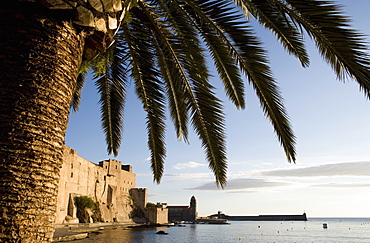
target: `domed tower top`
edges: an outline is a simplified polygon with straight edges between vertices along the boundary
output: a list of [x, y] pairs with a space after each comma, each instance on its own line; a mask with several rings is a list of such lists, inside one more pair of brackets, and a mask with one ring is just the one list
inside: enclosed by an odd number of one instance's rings
[[190, 202], [190, 212], [189, 210], [190, 216], [190, 221], [196, 222], [198, 216], [197, 209], [196, 200], [195, 196], [192, 196]]
[[196, 200], [195, 196], [192, 196], [190, 202], [190, 207], [192, 207], [196, 206]]

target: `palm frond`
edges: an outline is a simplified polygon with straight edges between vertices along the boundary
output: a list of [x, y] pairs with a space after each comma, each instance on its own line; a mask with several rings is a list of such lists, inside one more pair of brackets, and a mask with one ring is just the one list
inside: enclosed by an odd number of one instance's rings
[[346, 18], [335, 3], [331, 1], [309, 0], [304, 2], [295, 0], [286, 0], [287, 4], [285, 7], [286, 12], [300, 25], [306, 30], [309, 35], [315, 42], [318, 49], [323, 57], [331, 66], [340, 80], [344, 80], [347, 75], [357, 81], [367, 97], [370, 98], [370, 56], [365, 52], [366, 48], [364, 37], [356, 31], [350, 28], [349, 24], [350, 20]]
[[193, 83], [193, 88], [195, 97], [195, 101], [191, 102], [192, 124], [198, 136], [202, 141], [202, 145], [205, 150], [210, 169], [214, 172], [216, 185], [224, 188], [227, 182], [227, 164], [225, 135], [223, 107], [220, 100], [214, 95], [212, 86], [207, 82], [201, 79]]
[[[221, 103], [214, 95], [212, 90], [213, 88], [208, 81], [208, 73], [205, 68], [204, 57], [200, 56], [200, 48], [193, 28], [188, 28], [190, 23], [182, 22], [180, 18], [176, 18], [176, 25], [183, 27], [178, 29], [177, 36], [170, 41], [166, 38], [157, 38], [161, 46], [161, 50], [168, 55], [167, 60], [172, 60], [175, 65], [171, 64], [166, 66], [174, 66], [172, 74], [180, 77], [185, 89], [182, 92], [187, 95], [187, 98], [191, 112], [192, 124], [202, 142], [203, 147], [205, 150], [208, 162], [211, 169], [214, 173], [216, 180], [218, 186], [224, 187], [226, 183], [226, 171], [227, 167], [226, 156], [225, 136], [224, 131], [224, 120]], [[187, 33], [193, 38], [193, 43], [190, 43], [183, 38]], [[200, 60], [194, 60], [194, 57], [200, 57]], [[183, 48], [189, 48], [187, 51]]]
[[[115, 46], [107, 52], [92, 61], [92, 65], [101, 98], [103, 125], [107, 138], [109, 152], [117, 153], [121, 136], [125, 89], [129, 72], [135, 83], [136, 92], [147, 114], [148, 146], [151, 152], [151, 167], [155, 182], [159, 183], [163, 175], [166, 152], [164, 139], [165, 131], [165, 102], [167, 102], [170, 116], [174, 125], [178, 138], [188, 141], [188, 123], [190, 122], [201, 141], [210, 167], [216, 178], [216, 184], [221, 187], [225, 187], [227, 166], [223, 107], [221, 101], [215, 96], [215, 88], [210, 84], [208, 68], [206, 64], [206, 49], [211, 57], [224, 86], [228, 98], [239, 108], [245, 108], [244, 89], [244, 74], [259, 99], [263, 112], [273, 125], [276, 134], [289, 162], [296, 162], [295, 139], [283, 102], [279, 88], [271, 72], [265, 50], [250, 25], [248, 17], [254, 16], [258, 22], [272, 32], [288, 53], [296, 56], [304, 67], [309, 66], [309, 59], [305, 49], [303, 37], [306, 31], [315, 42], [322, 56], [333, 68], [339, 79], [349, 76], [357, 80], [367, 97], [370, 98], [370, 59], [366, 49], [364, 37], [350, 27], [348, 18], [344, 17], [337, 5], [333, 1], [319, 0], [193, 0], [163, 0], [143, 1], [129, 0], [124, 2], [124, 15]], [[80, 73], [78, 85], [70, 109], [77, 109], [84, 72]]]
[[[217, 23], [214, 23], [212, 19], [208, 18], [203, 12], [202, 5], [207, 5], [200, 1], [198, 3], [203, 3], [199, 7], [191, 1], [185, 0], [186, 5], [182, 9], [184, 14], [188, 15], [190, 19], [193, 19], [193, 23], [198, 29], [205, 41], [220, 77], [224, 85], [226, 93], [231, 101], [235, 104], [237, 108], [245, 109], [244, 88], [244, 84], [239, 73], [239, 70], [228, 50], [227, 45], [224, 41], [228, 41], [227, 37], [225, 37], [220, 41], [219, 34], [223, 35], [223, 31], [219, 29], [214, 30], [213, 28], [218, 28]], [[224, 18], [230, 21], [234, 21], [235, 19], [234, 12], [229, 13], [230, 9], [226, 8], [221, 14], [221, 18]], [[211, 10], [213, 2], [212, 2], [208, 6]]]
[[284, 8], [280, 7], [280, 0], [235, 0], [235, 2], [245, 10], [247, 14], [251, 13], [259, 22], [263, 26], [270, 30], [275, 34], [282, 45], [287, 51], [287, 52], [296, 56], [300, 60], [303, 67], [307, 67], [309, 64], [309, 58], [304, 45], [303, 40], [303, 34], [289, 17], [286, 13]]
[[[193, 70], [190, 63], [185, 61], [186, 59], [178, 52], [179, 48], [179, 39], [172, 35], [170, 31], [163, 31], [169, 29], [163, 28], [153, 15], [143, 10], [150, 21], [150, 27], [157, 42], [157, 53], [159, 53], [159, 63], [162, 67], [162, 73], [167, 81], [177, 80], [176, 85], [185, 89], [181, 90], [185, 95], [185, 101], [189, 103], [193, 125], [199, 137], [202, 141], [210, 166], [214, 173], [216, 178], [216, 183], [223, 188], [226, 182], [226, 165], [225, 146], [223, 124], [223, 115], [221, 109], [217, 109], [217, 98], [213, 95], [207, 79], [206, 81], [202, 75], [195, 75], [200, 73], [198, 68], [196, 74], [189, 75], [188, 71]], [[170, 89], [172, 88], [170, 83]]]
[[145, 24], [133, 19], [131, 23], [131, 28], [128, 32], [129, 27], [125, 25], [124, 28], [125, 39], [128, 45], [132, 62], [132, 75], [135, 81], [136, 92], [143, 105], [143, 107], [147, 114], [148, 146], [151, 152], [151, 167], [155, 182], [160, 184], [164, 169], [164, 161], [166, 154], [164, 138], [165, 130], [165, 121], [163, 85], [158, 78], [160, 76], [158, 70], [153, 67], [155, 67], [154, 62], [152, 38], [150, 31]]
[[123, 122], [123, 113], [126, 93], [127, 71], [123, 61], [126, 58], [122, 58], [122, 49], [115, 45], [114, 45], [96, 61], [100, 64], [96, 66], [95, 74], [97, 90], [100, 95], [100, 99], [101, 111], [102, 118], [101, 118], [103, 130], [105, 134], [107, 143], [107, 150], [109, 154], [112, 153], [117, 156], [121, 141]]
[[153, 33], [153, 36], [156, 40], [156, 51], [159, 67], [161, 71], [162, 77], [165, 81], [170, 113], [173, 122], [175, 127], [178, 139], [188, 140], [188, 129], [187, 125], [188, 121], [188, 113], [184, 91], [184, 80], [187, 79], [185, 71], [183, 69], [179, 55], [174, 46], [176, 41], [177, 41], [171, 31], [167, 26], [163, 25], [161, 19], [165, 18], [163, 16], [159, 16], [160, 12], [149, 11], [152, 9], [145, 7], [144, 3], [139, 3], [142, 13], [145, 17], [147, 19], [146, 24]]
[[79, 109], [80, 102], [82, 89], [84, 85], [86, 80], [86, 76], [88, 72], [89, 68], [88, 67], [88, 61], [83, 61], [80, 67], [80, 69], [76, 81], [77, 79], [76, 85], [72, 99], [71, 103], [70, 108], [73, 112], [77, 112]]
[[[233, 18], [228, 19], [222, 17], [223, 13], [223, 4], [227, 4], [227, 1], [204, 0], [202, 4], [198, 4], [197, 6], [189, 4], [196, 12], [196, 15], [200, 17], [199, 23], [202, 23], [202, 27], [207, 23], [214, 33], [213, 35], [218, 37], [220, 42], [227, 44], [229, 51], [239, 65], [239, 68], [245, 73], [259, 98], [263, 110], [265, 114], [270, 120], [272, 124], [280, 142], [284, 149], [288, 161], [295, 161], [295, 137], [292, 131], [290, 123], [284, 107], [278, 86], [273, 78], [263, 49], [252, 31], [246, 27], [247, 23], [240, 24], [241, 20], [237, 21]], [[202, 33], [208, 33], [210, 29], [205, 29]], [[231, 40], [227, 39], [229, 35]]]

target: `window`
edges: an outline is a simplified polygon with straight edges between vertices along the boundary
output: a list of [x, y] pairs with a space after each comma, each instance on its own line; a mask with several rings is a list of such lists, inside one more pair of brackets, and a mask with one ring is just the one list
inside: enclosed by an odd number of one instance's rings
[[73, 172], [71, 172], [71, 178], [73, 178]]

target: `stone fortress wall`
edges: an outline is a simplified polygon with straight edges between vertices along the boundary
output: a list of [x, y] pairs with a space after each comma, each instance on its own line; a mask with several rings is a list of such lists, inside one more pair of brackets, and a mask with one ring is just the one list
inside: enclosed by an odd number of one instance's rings
[[132, 211], [139, 206], [144, 213], [146, 220], [152, 223], [167, 223], [167, 210], [165, 206], [160, 209], [146, 209], [147, 199], [147, 189], [136, 188], [136, 174], [132, 173], [132, 167], [129, 165], [122, 165], [122, 162], [113, 159], [102, 161], [98, 164], [93, 163], [77, 155], [77, 151], [65, 146], [64, 153], [64, 161], [60, 173], [60, 177], [56, 218], [56, 224], [71, 223], [77, 223], [77, 209], [74, 201], [77, 196], [87, 196], [99, 203], [101, 217], [104, 222], [132, 222]]
[[[135, 207], [136, 208], [140, 210], [145, 216], [147, 221], [151, 222], [155, 222], [157, 224], [164, 224], [168, 223], [168, 212], [167, 203], [157, 203], [155, 207], [147, 207], [147, 200], [148, 190], [145, 188], [135, 188], [131, 189], [130, 194], [132, 197]], [[147, 223], [145, 222], [139, 222], [142, 223]]]

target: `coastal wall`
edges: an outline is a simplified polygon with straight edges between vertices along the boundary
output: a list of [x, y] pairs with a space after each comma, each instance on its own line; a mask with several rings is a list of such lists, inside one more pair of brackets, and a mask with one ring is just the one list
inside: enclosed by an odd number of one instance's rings
[[135, 188], [136, 184], [136, 174], [132, 173], [132, 167], [127, 165], [122, 165], [122, 162], [112, 159], [100, 162], [99, 165], [93, 163], [77, 155], [77, 151], [65, 146], [64, 153], [64, 161], [60, 173], [60, 178], [58, 194], [58, 200], [56, 216], [56, 223], [78, 222], [76, 215], [77, 210], [74, 201], [77, 196], [87, 196], [99, 203], [101, 214], [101, 219], [105, 222], [124, 222], [131, 221], [130, 214], [132, 210], [132, 200], [129, 193], [130, 189]]

